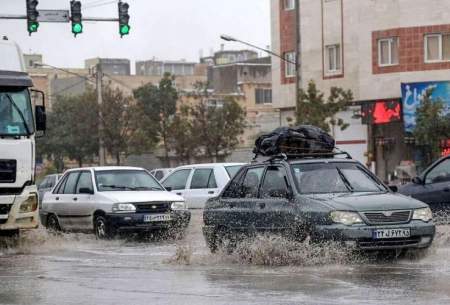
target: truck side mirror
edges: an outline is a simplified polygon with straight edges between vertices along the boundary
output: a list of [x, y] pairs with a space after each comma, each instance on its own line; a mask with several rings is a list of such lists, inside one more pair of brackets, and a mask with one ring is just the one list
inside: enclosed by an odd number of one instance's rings
[[35, 106], [36, 125], [36, 130], [45, 133], [46, 129], [46, 111], [44, 106]]

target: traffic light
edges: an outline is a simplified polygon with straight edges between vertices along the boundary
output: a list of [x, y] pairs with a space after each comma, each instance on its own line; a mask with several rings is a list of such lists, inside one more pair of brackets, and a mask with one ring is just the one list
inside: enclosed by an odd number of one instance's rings
[[38, 31], [39, 25], [38, 19], [39, 13], [37, 10], [37, 6], [39, 2], [36, 0], [26, 0], [27, 16], [27, 29], [30, 35]]
[[70, 2], [71, 8], [71, 13], [72, 29], [72, 33], [76, 36], [84, 31], [83, 30], [82, 19], [81, 6], [82, 6], [80, 1], [77, 1], [73, 0]]
[[118, 5], [119, 13], [119, 32], [121, 36], [122, 37], [129, 34], [130, 32], [130, 28], [129, 21], [130, 17], [128, 13], [129, 8], [129, 4], [119, 1]]

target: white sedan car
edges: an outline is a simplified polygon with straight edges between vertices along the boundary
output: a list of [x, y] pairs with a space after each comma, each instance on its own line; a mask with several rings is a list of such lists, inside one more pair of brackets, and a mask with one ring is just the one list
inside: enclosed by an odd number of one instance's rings
[[48, 228], [54, 230], [89, 231], [94, 231], [98, 238], [110, 238], [120, 231], [132, 232], [166, 230], [183, 231], [190, 222], [190, 213], [187, 209], [183, 198], [165, 190], [153, 176], [144, 169], [128, 167], [96, 167], [75, 169], [67, 171], [52, 191], [45, 194], [43, 201], [41, 213], [42, 223]]
[[217, 163], [213, 164], [201, 164], [182, 166], [175, 169], [161, 181], [164, 187], [177, 195], [182, 196], [186, 201], [188, 208], [195, 209], [200, 209], [204, 208], [205, 204], [208, 199], [219, 195], [222, 190], [233, 176], [234, 176], [245, 163]]

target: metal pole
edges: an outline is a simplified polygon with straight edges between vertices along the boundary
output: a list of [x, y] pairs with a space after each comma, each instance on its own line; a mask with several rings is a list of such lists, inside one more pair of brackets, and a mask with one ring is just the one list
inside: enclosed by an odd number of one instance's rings
[[97, 95], [99, 111], [98, 121], [99, 143], [99, 162], [100, 166], [105, 166], [106, 164], [105, 151], [103, 137], [103, 131], [104, 129], [103, 122], [102, 103], [103, 105], [102, 86], [102, 82], [103, 74], [102, 70], [101, 63], [98, 63], [96, 66], [97, 91]]
[[301, 39], [300, 18], [300, 2], [299, 0], [295, 0], [295, 10], [296, 16], [295, 20], [296, 28], [295, 32], [296, 34], [296, 47], [295, 49], [296, 53], [295, 57], [296, 73], [295, 97], [294, 101], [295, 103], [295, 116], [297, 116], [298, 108], [297, 104], [299, 97], [300, 86], [301, 76], [301, 68], [300, 70], [301, 65], [300, 63], [301, 53], [300, 55], [301, 48], [300, 43], [301, 45]]

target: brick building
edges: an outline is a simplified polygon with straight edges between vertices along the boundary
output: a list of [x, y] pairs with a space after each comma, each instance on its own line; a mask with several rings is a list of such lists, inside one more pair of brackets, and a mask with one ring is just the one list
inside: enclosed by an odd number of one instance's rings
[[[414, 125], [414, 112], [423, 90], [426, 86], [440, 86], [439, 80], [445, 85], [450, 79], [450, 35], [450, 1], [444, 0], [296, 0], [271, 0], [272, 22], [272, 46], [274, 51], [290, 59], [297, 59], [297, 67], [284, 63], [277, 58], [273, 58], [273, 106], [281, 108], [283, 119], [294, 114], [296, 87], [305, 88], [310, 80], [314, 80], [320, 90], [326, 92], [334, 86], [352, 90], [357, 105], [365, 110], [369, 117], [362, 121], [353, 119], [350, 113], [345, 114], [352, 126], [345, 132], [334, 131], [337, 139], [343, 148], [351, 151], [358, 159], [370, 165], [377, 174], [388, 181], [400, 164], [414, 159], [413, 150], [404, 140]], [[386, 120], [375, 118], [378, 114], [386, 116]]]

